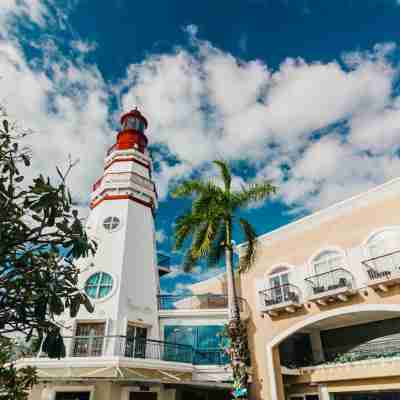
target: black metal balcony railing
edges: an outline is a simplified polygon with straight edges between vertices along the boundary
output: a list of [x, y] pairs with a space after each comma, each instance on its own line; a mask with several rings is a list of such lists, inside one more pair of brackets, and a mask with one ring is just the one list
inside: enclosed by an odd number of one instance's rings
[[373, 359], [396, 357], [400, 357], [400, 338], [389, 338], [376, 339], [372, 341], [358, 345], [350, 349], [344, 346], [329, 349], [325, 350], [325, 355], [327, 362], [340, 363], [345, 363]]
[[309, 288], [310, 296], [314, 296], [342, 288], [350, 289], [354, 288], [354, 278], [352, 274], [347, 270], [343, 268], [337, 268], [330, 271], [319, 274], [305, 278]]
[[398, 250], [379, 256], [375, 257], [362, 261], [362, 262], [367, 269], [368, 277], [370, 281], [375, 281], [384, 279], [388, 280], [392, 279], [395, 275], [400, 276], [400, 250]]
[[[74, 337], [63, 337], [64, 341], [67, 357], [89, 357], [116, 356], [132, 358], [148, 359], [175, 362], [188, 363], [198, 365], [224, 365], [229, 363], [229, 358], [222, 349], [196, 349], [189, 345], [125, 336], [78, 336]], [[42, 356], [46, 355], [38, 353]]]
[[72, 356], [77, 357], [90, 357], [101, 356], [103, 353], [104, 337], [90, 337], [82, 337], [68, 338], [64, 338], [64, 343], [66, 346], [72, 342], [72, 348], [68, 347], [70, 350]]
[[283, 284], [285, 285], [278, 286], [260, 291], [260, 293], [263, 299], [263, 302], [266, 307], [270, 307], [284, 303], [288, 303], [300, 305], [302, 301], [301, 298], [301, 293], [300, 289], [296, 286], [291, 284]]

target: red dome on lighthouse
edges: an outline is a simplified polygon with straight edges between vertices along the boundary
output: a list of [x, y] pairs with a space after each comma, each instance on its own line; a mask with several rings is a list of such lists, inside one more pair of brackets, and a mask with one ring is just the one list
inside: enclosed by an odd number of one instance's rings
[[148, 142], [147, 138], [144, 133], [144, 132], [148, 125], [147, 119], [143, 116], [137, 108], [133, 110], [126, 113], [121, 116], [121, 131], [118, 133], [117, 138], [116, 148], [119, 150], [130, 149], [134, 148], [138, 150], [143, 153], [147, 146]]

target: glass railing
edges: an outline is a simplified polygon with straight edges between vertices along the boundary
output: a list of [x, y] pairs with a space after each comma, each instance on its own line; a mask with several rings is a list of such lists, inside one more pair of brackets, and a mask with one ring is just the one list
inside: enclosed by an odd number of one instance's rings
[[330, 271], [318, 274], [305, 278], [309, 290], [309, 294], [311, 297], [320, 295], [340, 289], [350, 289], [354, 288], [354, 278], [352, 274], [347, 270], [343, 268], [335, 268]]
[[283, 284], [283, 285], [263, 290], [259, 292], [261, 296], [263, 304], [266, 308], [273, 307], [277, 305], [283, 304], [287, 303], [300, 305], [302, 302], [301, 293], [300, 289], [296, 286], [291, 284]]
[[219, 348], [213, 349], [196, 349], [194, 353], [194, 357], [193, 364], [198, 365], [226, 365], [230, 363], [230, 358], [228, 354], [224, 350]]
[[228, 297], [225, 295], [212, 294], [208, 293], [209, 294], [193, 295], [158, 295], [158, 301], [159, 309], [163, 310], [196, 309], [226, 309], [228, 306]]

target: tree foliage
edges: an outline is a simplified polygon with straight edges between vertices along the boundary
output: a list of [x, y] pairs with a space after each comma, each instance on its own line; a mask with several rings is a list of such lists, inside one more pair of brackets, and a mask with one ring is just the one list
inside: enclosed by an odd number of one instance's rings
[[[74, 164], [70, 159], [65, 173], [57, 168], [59, 179], [55, 183], [41, 174], [28, 183], [25, 177], [31, 165], [31, 155], [29, 149], [22, 144], [27, 133], [10, 122], [4, 112], [0, 121], [0, 339], [5, 340], [4, 335], [17, 333], [26, 336], [27, 342], [34, 336], [40, 343], [45, 336], [49, 356], [60, 357], [64, 355], [64, 347], [60, 334], [60, 328], [56, 321], [57, 317], [68, 310], [73, 318], [82, 304], [92, 313], [93, 307], [85, 293], [77, 288], [79, 269], [75, 264], [76, 260], [94, 253], [97, 246], [87, 236], [73, 204], [66, 182], [67, 177]], [[31, 370], [23, 372], [16, 371], [12, 364], [5, 365], [6, 355], [2, 353], [0, 367], [0, 386], [4, 392], [4, 385], [11, 389], [10, 382], [14, 379], [23, 396], [22, 387], [27, 387], [35, 381]], [[0, 390], [0, 399], [24, 399], [10, 391], [7, 398]], [[5, 346], [5, 354], [9, 346]]]
[[223, 187], [212, 181], [190, 180], [184, 182], [175, 189], [172, 195], [178, 198], [188, 198], [192, 200], [192, 207], [187, 211], [177, 218], [175, 230], [175, 246], [178, 250], [184, 247], [187, 242], [191, 240], [185, 259], [184, 268], [189, 271], [202, 259], [206, 260], [208, 267], [213, 267], [219, 263], [224, 256], [226, 247], [231, 248], [231, 244], [227, 240], [227, 235], [232, 236], [233, 225], [238, 222], [247, 244], [239, 265], [239, 272], [247, 271], [254, 259], [256, 251], [256, 233], [251, 224], [243, 218], [238, 217], [238, 213], [253, 203], [264, 200], [276, 192], [276, 188], [269, 181], [261, 183], [250, 184], [238, 190], [231, 190], [232, 177], [229, 165], [223, 161], [217, 160], [213, 162], [220, 171]]

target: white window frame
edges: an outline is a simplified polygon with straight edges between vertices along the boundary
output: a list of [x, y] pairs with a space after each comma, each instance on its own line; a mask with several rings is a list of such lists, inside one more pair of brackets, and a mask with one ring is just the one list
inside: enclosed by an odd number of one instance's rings
[[[110, 233], [116, 232], [117, 231], [121, 228], [122, 224], [122, 219], [120, 216], [114, 215], [109, 215], [103, 219], [101, 224], [103, 229], [107, 232]], [[109, 229], [104, 226], [105, 222], [107, 219], [111, 219], [110, 222], [111, 225], [116, 219], [118, 220], [118, 224], [113, 228], [112, 229], [110, 225], [110, 229]]]
[[[84, 282], [83, 289], [85, 293], [90, 299], [92, 302], [96, 303], [100, 303], [107, 300], [112, 297], [115, 293], [117, 289], [118, 285], [118, 281], [117, 276], [109, 271], [99, 270], [95, 271], [92, 271], [90, 275], [86, 278]], [[86, 289], [87, 281], [94, 275], [98, 273], [104, 274], [103, 273], [110, 275], [112, 278], [112, 286], [110, 291], [106, 296], [99, 298], [93, 298], [89, 296], [86, 292]], [[100, 285], [98, 285], [96, 293], [98, 294], [100, 287]]]

